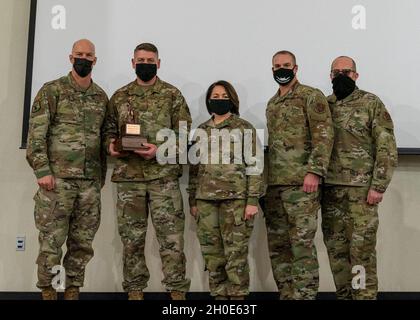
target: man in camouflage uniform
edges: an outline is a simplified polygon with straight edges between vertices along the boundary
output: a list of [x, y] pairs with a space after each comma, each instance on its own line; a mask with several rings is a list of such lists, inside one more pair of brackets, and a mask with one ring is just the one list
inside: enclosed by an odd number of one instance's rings
[[278, 286], [281, 299], [315, 299], [318, 288], [318, 264], [314, 242], [314, 238], [317, 227], [317, 214], [320, 207], [319, 186], [322, 177], [326, 175], [330, 155], [333, 143], [333, 130], [331, 117], [326, 99], [320, 90], [300, 84], [295, 77], [298, 68], [295, 57], [290, 51], [280, 51], [273, 56], [273, 68], [274, 78], [280, 85], [279, 91], [268, 103], [266, 112], [269, 137], [268, 184], [265, 214], [268, 234], [269, 248], [274, 277]]
[[[376, 252], [376, 236], [378, 225], [378, 204], [382, 199], [397, 164], [397, 152], [393, 129], [393, 122], [384, 105], [378, 97], [370, 93], [357, 89], [355, 82], [358, 77], [354, 60], [348, 57], [341, 56], [333, 61], [331, 69], [331, 75], [334, 93], [328, 99], [335, 130], [335, 141], [324, 189], [322, 205], [322, 220], [324, 240], [328, 250], [330, 262], [339, 299], [375, 299], [377, 295]], [[363, 267], [366, 275], [364, 289], [362, 282], [360, 288], [352, 288], [353, 267]]]
[[70, 59], [74, 67], [68, 75], [44, 85], [35, 98], [31, 112], [27, 153], [27, 159], [34, 172], [40, 187], [35, 196], [35, 222], [39, 231], [38, 280], [37, 286], [42, 290], [43, 299], [57, 300], [57, 294], [52, 285], [52, 267], [61, 264], [62, 246], [67, 239], [67, 251], [63, 263], [66, 273], [66, 282], [65, 299], [78, 299], [79, 287], [83, 287], [85, 268], [93, 256], [92, 242], [100, 223], [100, 191], [105, 179], [106, 169], [106, 154], [102, 151], [101, 130], [106, 111], [108, 99], [104, 91], [91, 80], [92, 65], [96, 64], [95, 47], [88, 39], [75, 42]]
[[[180, 164], [158, 164], [156, 157], [157, 148], [163, 143], [157, 140], [157, 133], [162, 129], [172, 129], [179, 135], [179, 121], [187, 122], [191, 126], [191, 117], [186, 101], [178, 89], [158, 78], [156, 72], [160, 65], [157, 48], [152, 44], [144, 43], [136, 47], [132, 63], [137, 75], [137, 79], [117, 91], [110, 100], [105, 127], [106, 135], [106, 145], [111, 156], [118, 158], [111, 180], [117, 184], [117, 208], [119, 232], [124, 246], [123, 257], [124, 273], [123, 289], [129, 293], [129, 299], [136, 300], [143, 299], [143, 290], [147, 285], [149, 274], [144, 255], [145, 241], [149, 208], [159, 243], [164, 277], [163, 282], [174, 300], [185, 300], [185, 292], [189, 291], [190, 280], [185, 278], [185, 258], [183, 250], [184, 217], [183, 204], [178, 178], [183, 173]], [[132, 112], [141, 126], [141, 135], [148, 137], [147, 150], [137, 150], [129, 154], [117, 152], [116, 141], [120, 135], [120, 129], [132, 116]]]

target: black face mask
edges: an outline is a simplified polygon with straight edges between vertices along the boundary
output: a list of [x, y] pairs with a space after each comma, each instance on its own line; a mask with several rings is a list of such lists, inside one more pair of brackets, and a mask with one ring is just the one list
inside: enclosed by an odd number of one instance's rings
[[93, 61], [92, 61], [85, 59], [78, 58], [74, 58], [74, 62], [73, 67], [76, 72], [80, 77], [84, 78], [90, 74], [92, 70]]
[[137, 76], [144, 82], [147, 82], [151, 80], [156, 76], [157, 72], [157, 64], [153, 64], [139, 63], [140, 64], [136, 64], [136, 72]]
[[333, 78], [332, 82], [333, 86], [333, 91], [338, 100], [341, 100], [345, 98], [351, 94], [355, 89], [356, 85], [354, 80], [347, 76], [342, 74], [339, 74], [339, 75], [334, 78]]
[[211, 99], [209, 102], [209, 106], [208, 108], [210, 113], [214, 113], [218, 115], [224, 115], [231, 111], [233, 108], [233, 106], [231, 100], [221, 99]]
[[273, 72], [274, 80], [281, 86], [285, 86], [287, 85], [294, 79], [295, 75], [293, 71], [293, 69], [289, 69], [281, 68], [274, 71]]

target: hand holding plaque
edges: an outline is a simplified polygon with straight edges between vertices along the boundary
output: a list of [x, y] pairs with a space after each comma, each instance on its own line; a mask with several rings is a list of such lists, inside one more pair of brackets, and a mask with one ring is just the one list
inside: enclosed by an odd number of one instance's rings
[[149, 148], [143, 144], [147, 142], [147, 138], [142, 135], [141, 126], [136, 119], [135, 114], [134, 116], [134, 111], [129, 104], [129, 116], [126, 124], [122, 125], [120, 132], [120, 137], [117, 141], [117, 148], [119, 152], [140, 150], [142, 149], [144, 150]]

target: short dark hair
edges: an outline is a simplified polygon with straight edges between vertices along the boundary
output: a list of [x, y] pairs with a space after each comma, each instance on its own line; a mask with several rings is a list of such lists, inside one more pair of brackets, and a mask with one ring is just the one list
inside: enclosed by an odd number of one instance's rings
[[210, 86], [207, 91], [206, 96], [206, 104], [209, 114], [212, 114], [209, 110], [209, 104], [211, 96], [213, 89], [217, 86], [222, 86], [226, 90], [227, 94], [233, 105], [233, 110], [231, 110], [231, 112], [237, 115], [239, 115], [239, 98], [237, 93], [232, 85], [228, 82], [223, 80], [219, 80], [210, 85]]
[[135, 49], [134, 50], [134, 54], [138, 51], [142, 50], [150, 52], [156, 53], [157, 56], [159, 56], [158, 50], [156, 46], [154, 44], [150, 43], [142, 43], [138, 45], [137, 45]]
[[278, 55], [282, 55], [280, 54], [286, 55], [284, 54], [289, 55], [293, 58], [292, 59], [295, 66], [296, 64], [296, 56], [291, 52], [287, 50], [282, 50], [277, 52], [273, 55], [272, 60], [274, 60], [274, 58]]

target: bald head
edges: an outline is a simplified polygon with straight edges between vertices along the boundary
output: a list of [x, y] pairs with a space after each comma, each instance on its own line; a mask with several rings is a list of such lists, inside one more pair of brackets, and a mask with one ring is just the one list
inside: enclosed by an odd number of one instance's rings
[[340, 74], [343, 74], [349, 77], [353, 80], [355, 81], [358, 79], [359, 75], [356, 70], [356, 64], [354, 60], [350, 57], [346, 56], [338, 56], [332, 63], [330, 76], [331, 80]]
[[90, 40], [86, 39], [82, 39], [77, 41], [73, 44], [72, 50], [72, 54], [76, 53], [74, 52], [79, 52], [83, 51], [84, 52], [88, 52], [93, 53], [93, 56], [95, 56], [95, 46]]
[[331, 67], [331, 70], [338, 69], [346, 69], [346, 68], [341, 66], [347, 66], [347, 68], [352, 70], [355, 72], [357, 72], [356, 65], [355, 61], [350, 57], [346, 56], [340, 56], [333, 60]]

